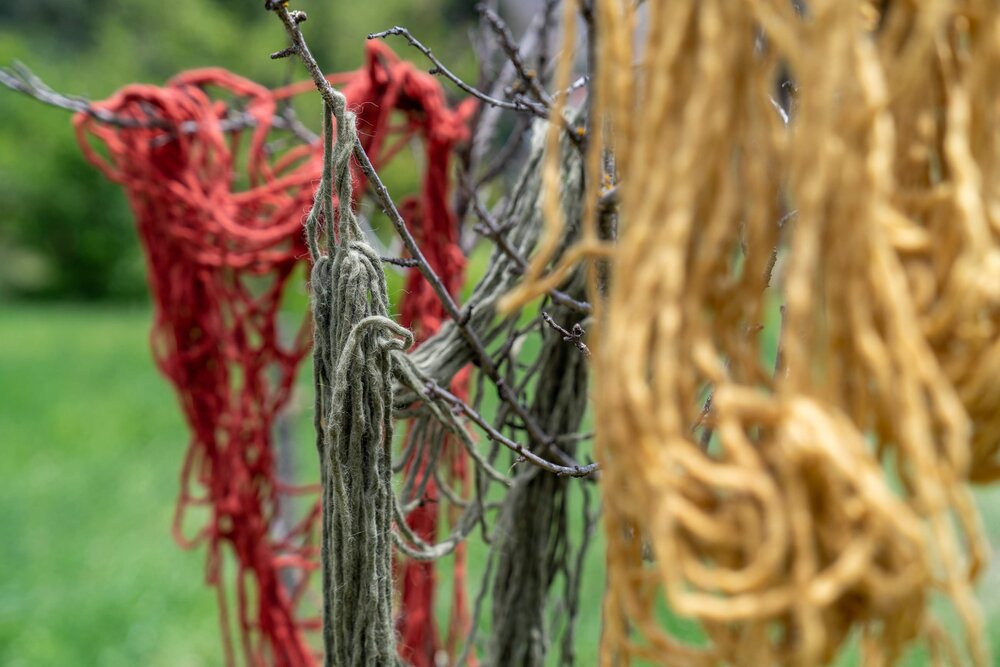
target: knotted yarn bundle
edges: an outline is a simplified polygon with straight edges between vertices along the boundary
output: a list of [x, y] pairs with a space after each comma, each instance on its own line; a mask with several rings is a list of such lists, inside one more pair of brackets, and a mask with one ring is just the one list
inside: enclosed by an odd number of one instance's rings
[[[74, 119], [80, 145], [91, 162], [126, 189], [146, 256], [155, 312], [152, 343], [158, 365], [176, 388], [193, 435], [184, 466], [174, 534], [182, 545], [208, 544], [208, 580], [218, 591], [227, 665], [235, 662], [231, 625], [235, 625], [247, 664], [315, 665], [317, 651], [306, 632], [320, 627], [315, 601], [304, 602], [312, 571], [318, 568], [318, 502], [294, 525], [281, 529], [276, 523], [291, 495], [316, 494], [318, 484], [298, 485], [277, 477], [273, 439], [275, 420], [289, 402], [298, 367], [312, 344], [308, 321], [288, 340], [279, 333], [278, 317], [297, 265], [308, 256], [301, 223], [322, 170], [322, 147], [317, 143], [275, 153], [269, 139], [281, 101], [313, 88], [312, 82], [271, 90], [223, 70], [209, 69], [182, 73], [163, 86], [130, 85], [97, 107], [134, 120], [139, 127], [108, 126], [80, 113]], [[423, 142], [426, 157], [420, 190], [402, 205], [431, 265], [454, 286], [461, 283], [464, 264], [456, 245], [455, 219], [448, 209], [449, 155], [455, 143], [465, 138], [468, 106], [450, 109], [436, 80], [395, 56], [383, 43], [368, 43], [365, 66], [354, 72], [331, 76], [357, 111], [362, 143], [377, 168], [385, 165], [415, 138]], [[405, 635], [433, 634], [433, 579], [417, 595], [404, 596], [400, 614]], [[418, 332], [432, 329], [440, 314], [424, 311], [430, 286], [413, 270], [402, 309]], [[194, 504], [210, 508], [210, 519], [193, 539], [182, 536], [184, 511]], [[235, 556], [237, 573], [229, 587], [222, 571], [227, 552]], [[462, 474], [461, 451], [452, 454], [447, 474]], [[236, 621], [229, 618], [227, 590], [235, 590]], [[464, 584], [454, 585], [456, 606], [464, 609]], [[424, 518], [425, 531], [435, 532], [436, 512]], [[355, 174], [355, 190], [363, 190], [363, 179]], [[436, 642], [420, 649], [432, 657]], [[429, 574], [429, 563], [413, 565]]]

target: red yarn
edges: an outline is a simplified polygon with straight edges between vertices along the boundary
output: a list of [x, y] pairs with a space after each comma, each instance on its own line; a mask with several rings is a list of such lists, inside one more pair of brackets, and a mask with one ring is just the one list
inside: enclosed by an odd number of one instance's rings
[[[123, 128], [100, 123], [81, 113], [73, 118], [78, 140], [89, 160], [126, 190], [147, 259], [155, 312], [151, 341], [158, 366], [175, 387], [193, 435], [183, 464], [174, 533], [184, 547], [208, 543], [207, 581], [217, 589], [227, 665], [235, 662], [223, 569], [226, 550], [235, 556], [236, 626], [247, 664], [316, 665], [317, 654], [305, 632], [320, 627], [315, 600], [302, 605], [317, 558], [317, 502], [300, 522], [276, 535], [279, 511], [290, 495], [316, 495], [316, 485], [297, 487], [276, 478], [272, 434], [275, 418], [288, 403], [297, 371], [310, 346], [310, 325], [303, 323], [292, 341], [281, 340], [276, 319], [295, 266], [308, 260], [301, 226], [321, 171], [321, 146], [301, 146], [271, 157], [265, 144], [279, 100], [312, 88], [309, 82], [272, 91], [219, 68], [185, 72], [161, 87], [131, 84], [97, 107], [128, 118], [165, 121], [166, 128]], [[464, 260], [457, 246], [457, 226], [448, 204], [449, 157], [456, 142], [467, 139], [468, 104], [450, 110], [435, 79], [396, 57], [383, 43], [369, 42], [364, 68], [334, 77], [355, 112], [361, 140], [376, 167], [384, 165], [410, 137], [419, 136], [426, 148], [426, 160], [421, 189], [401, 206], [428, 259], [454, 294], [463, 280]], [[433, 623], [433, 572], [424, 564], [407, 563], [402, 574], [401, 654], [419, 667], [431, 664], [438, 645]], [[423, 339], [438, 328], [444, 315], [428, 284], [412, 269], [402, 307], [402, 320]], [[437, 529], [436, 489], [429, 484], [427, 502], [408, 520], [424, 538], [433, 539]], [[457, 563], [452, 636], [468, 624], [460, 557]], [[192, 539], [181, 534], [185, 512], [191, 505], [208, 507], [211, 517]], [[224, 132], [227, 105], [237, 104], [257, 121], [252, 130]], [[455, 446], [449, 456], [452, 475], [462, 480], [466, 463]], [[207, 89], [219, 88], [228, 102], [214, 101]], [[403, 124], [389, 125], [393, 112], [403, 116]], [[95, 148], [93, 138], [105, 145], [107, 158]], [[362, 192], [363, 180], [356, 174], [356, 192]]]

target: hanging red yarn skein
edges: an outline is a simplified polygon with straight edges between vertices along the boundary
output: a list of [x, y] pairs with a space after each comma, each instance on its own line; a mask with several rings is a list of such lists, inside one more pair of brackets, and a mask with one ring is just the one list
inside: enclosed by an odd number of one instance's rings
[[[126, 191], [147, 260], [147, 273], [155, 311], [150, 343], [159, 368], [175, 387], [192, 434], [181, 472], [181, 486], [174, 523], [175, 538], [186, 547], [207, 543], [207, 582], [217, 590], [226, 664], [235, 664], [227, 589], [222, 572], [227, 551], [235, 560], [236, 627], [247, 665], [316, 665], [318, 656], [307, 634], [319, 627], [318, 603], [303, 604], [317, 560], [318, 500], [295, 525], [283, 526], [278, 519], [292, 496], [317, 494], [316, 484], [296, 486], [277, 477], [273, 437], [275, 419], [288, 403], [299, 366], [309, 350], [311, 326], [303, 322], [290, 342], [279, 337], [278, 316], [296, 265], [307, 260], [301, 223], [320, 175], [322, 150], [317, 141], [271, 156], [267, 142], [279, 101], [313, 88], [311, 82], [270, 90], [219, 68], [183, 72], [163, 86], [129, 85], [96, 107], [136, 121], [139, 128], [104, 124], [82, 113], [73, 117], [77, 138], [87, 158]], [[455, 294], [463, 279], [464, 259], [457, 245], [457, 225], [448, 205], [449, 158], [455, 143], [466, 139], [469, 103], [449, 110], [437, 81], [399, 58], [383, 43], [369, 42], [363, 68], [335, 76], [356, 115], [363, 146], [378, 169], [416, 137], [424, 143], [426, 161], [420, 192], [405, 199], [400, 207], [432, 266]], [[431, 666], [438, 646], [433, 623], [433, 571], [422, 563], [403, 565], [400, 653], [417, 667]], [[444, 315], [424, 278], [411, 269], [401, 310], [403, 321], [423, 339], [439, 327]], [[408, 520], [425, 540], [437, 532], [436, 491], [428, 484], [428, 501]], [[452, 635], [468, 625], [461, 558], [457, 564]], [[192, 506], [208, 507], [211, 519], [190, 539], [181, 533], [185, 511]], [[234, 129], [228, 106], [209, 95], [210, 88], [220, 90], [254, 121], [252, 129]], [[465, 468], [463, 455], [453, 447], [448, 471], [461, 481]], [[355, 192], [363, 192], [364, 179], [355, 172]]]

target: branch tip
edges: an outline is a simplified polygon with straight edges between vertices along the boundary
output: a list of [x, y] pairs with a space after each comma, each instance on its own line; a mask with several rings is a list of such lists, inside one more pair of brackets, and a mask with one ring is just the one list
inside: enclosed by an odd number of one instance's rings
[[293, 45], [281, 50], [270, 54], [270, 59], [275, 60], [284, 58], [289, 57], [298, 53], [298, 48], [294, 45]]

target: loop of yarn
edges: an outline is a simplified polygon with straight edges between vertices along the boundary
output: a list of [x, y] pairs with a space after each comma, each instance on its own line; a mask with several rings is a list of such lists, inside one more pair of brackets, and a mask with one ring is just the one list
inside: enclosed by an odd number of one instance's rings
[[[176, 388], [193, 435], [181, 473], [181, 486], [174, 531], [182, 546], [208, 543], [208, 582], [218, 590], [226, 664], [235, 664], [230, 624], [235, 625], [247, 664], [313, 665], [317, 656], [307, 631], [321, 627], [311, 602], [304, 603], [310, 573], [317, 568], [318, 502], [292, 527], [278, 524], [290, 494], [316, 494], [319, 485], [296, 486], [276, 477], [272, 434], [277, 416], [288, 405], [298, 366], [309, 351], [311, 328], [306, 322], [289, 341], [279, 334], [279, 312], [297, 265], [308, 256], [310, 243], [303, 237], [301, 220], [323, 166], [321, 145], [300, 146], [272, 156], [268, 142], [278, 102], [315, 88], [311, 81], [270, 90], [220, 69], [206, 69], [179, 74], [164, 87], [131, 84], [97, 107], [141, 121], [156, 119], [160, 127], [118, 128], [81, 114], [73, 118], [81, 148], [90, 161], [126, 189], [148, 263], [148, 278], [155, 308], [152, 344], [158, 366]], [[454, 144], [467, 136], [468, 104], [449, 110], [437, 80], [396, 57], [385, 44], [373, 42], [368, 44], [365, 65], [358, 71], [330, 76], [356, 111], [362, 144], [377, 168], [386, 165], [413, 136], [422, 140], [426, 153], [420, 193], [405, 198], [400, 207], [433, 268], [456, 290], [462, 279], [465, 261], [457, 247], [457, 226], [448, 206], [449, 157]], [[418, 574], [419, 595], [403, 595], [399, 620], [404, 636], [431, 636], [421, 644], [422, 665], [431, 665], [437, 644], [430, 615], [434, 594], [432, 564], [407, 563]], [[401, 309], [417, 332], [438, 327], [442, 314], [427, 307], [434, 292], [416, 270], [410, 271]], [[225, 131], [228, 110], [210, 94], [213, 89], [237, 100], [256, 123], [251, 131]], [[210, 507], [212, 519], [191, 539], [180, 532], [186, 509], [194, 504]], [[222, 567], [228, 553], [235, 556], [236, 575], [227, 587]], [[425, 510], [422, 535], [435, 535], [437, 513]], [[226, 588], [235, 588], [237, 616], [229, 618]], [[464, 609], [464, 585], [456, 580], [455, 605]], [[363, 177], [353, 173], [355, 190], [364, 187]], [[464, 631], [466, 616], [452, 619]], [[465, 470], [449, 464], [449, 476]], [[339, 188], [351, 172], [341, 171]]]

